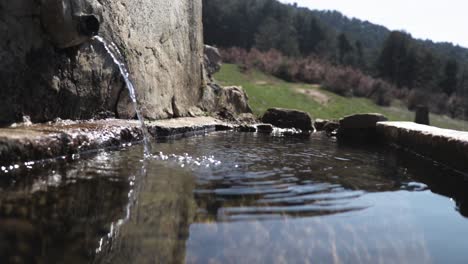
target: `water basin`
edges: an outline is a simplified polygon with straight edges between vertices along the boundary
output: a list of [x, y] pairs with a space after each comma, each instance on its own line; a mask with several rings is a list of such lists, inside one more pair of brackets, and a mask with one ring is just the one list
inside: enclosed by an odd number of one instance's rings
[[177, 140], [167, 140], [157, 145], [157, 150], [163, 152], [143, 161], [143, 146], [130, 146], [120, 151], [100, 153], [71, 162], [61, 161], [51, 164], [28, 164], [0, 174], [0, 263], [466, 263], [468, 256], [466, 240], [468, 236], [467, 182], [464, 175], [406, 152], [388, 148], [348, 147], [338, 145], [333, 139], [317, 134], [308, 139], [276, 137], [253, 134], [224, 132]]

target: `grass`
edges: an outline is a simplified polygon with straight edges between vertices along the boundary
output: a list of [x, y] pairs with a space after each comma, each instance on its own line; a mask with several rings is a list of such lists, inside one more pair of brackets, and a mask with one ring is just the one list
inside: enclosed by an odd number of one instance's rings
[[[409, 111], [405, 108], [397, 105], [390, 107], [380, 107], [368, 99], [352, 97], [343, 97], [325, 90], [316, 85], [297, 83], [289, 83], [274, 77], [255, 70], [243, 73], [237, 65], [229, 64], [224, 64], [220, 71], [215, 75], [215, 79], [224, 86], [235, 85], [242, 86], [246, 91], [249, 97], [250, 104], [255, 114], [261, 116], [268, 108], [275, 107], [288, 108], [300, 110], [310, 113], [312, 117], [326, 119], [338, 119], [347, 115], [358, 113], [381, 113], [388, 117], [391, 121], [413, 121], [414, 117], [414, 113]], [[468, 122], [449, 118], [450, 117], [435, 115], [431, 114], [431, 124], [439, 127], [460, 130], [468, 130]], [[324, 103], [317, 99], [316, 94], [322, 97], [327, 98], [328, 102]], [[305, 95], [304, 92], [312, 93], [316, 96]]]

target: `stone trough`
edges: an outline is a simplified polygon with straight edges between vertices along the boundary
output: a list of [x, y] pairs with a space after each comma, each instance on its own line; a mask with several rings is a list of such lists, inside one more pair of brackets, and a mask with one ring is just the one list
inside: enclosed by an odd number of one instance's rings
[[417, 124], [412, 122], [379, 122], [377, 125], [377, 132], [382, 141], [385, 143], [393, 144], [412, 151], [462, 171], [468, 171], [468, 132], [445, 129], [424, 125]]
[[[22, 124], [0, 129], [0, 167], [7, 170], [16, 164], [21, 164], [28, 161], [34, 161], [58, 158], [68, 158], [74, 155], [98, 151], [99, 149], [117, 148], [143, 140], [143, 132], [138, 121], [134, 120], [107, 119], [103, 120], [79, 121], [60, 121], [34, 125]], [[344, 120], [368, 117], [380, 117], [372, 121], [372, 130], [368, 130], [369, 124], [365, 123], [365, 133], [360, 129], [350, 131], [346, 130], [348, 134], [359, 134], [367, 139], [376, 138], [367, 143], [377, 143], [395, 145], [412, 151], [449, 166], [462, 171], [468, 171], [468, 132], [464, 132], [439, 128], [408, 122], [376, 122], [383, 119], [379, 115], [373, 114], [361, 115], [363, 114], [344, 118], [340, 121], [338, 139], [343, 138]], [[231, 124], [212, 117], [196, 117], [192, 118], [180, 118], [148, 122], [146, 123], [150, 136], [157, 139], [171, 137], [182, 137], [216, 131], [235, 130], [241, 132], [273, 133], [273, 131], [279, 130], [270, 124], [245, 125], [247, 124]], [[369, 131], [372, 131], [372, 136], [368, 135]], [[363, 126], [362, 122], [356, 126]]]

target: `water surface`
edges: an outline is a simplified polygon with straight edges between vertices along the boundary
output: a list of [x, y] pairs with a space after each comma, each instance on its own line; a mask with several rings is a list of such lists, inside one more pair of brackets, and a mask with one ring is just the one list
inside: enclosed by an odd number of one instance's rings
[[309, 139], [276, 137], [237, 133], [217, 133], [209, 135], [159, 143], [156, 147], [164, 154], [142, 161], [142, 146], [127, 147], [122, 151], [104, 152], [70, 162], [63, 161], [47, 165], [29, 164], [29, 169], [22, 168], [0, 174], [0, 263], [7, 263], [468, 263], [467, 183], [464, 176], [412, 154], [387, 148], [341, 147], [333, 140], [316, 133]]

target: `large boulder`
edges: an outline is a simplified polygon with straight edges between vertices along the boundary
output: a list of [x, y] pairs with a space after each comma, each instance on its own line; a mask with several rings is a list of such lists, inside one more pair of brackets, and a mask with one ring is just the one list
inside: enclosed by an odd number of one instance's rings
[[341, 119], [339, 123], [339, 127], [338, 131], [337, 136], [340, 140], [360, 142], [365, 141], [375, 141], [377, 136], [376, 131], [377, 122], [388, 121], [386, 117], [381, 114], [375, 113], [370, 113], [368, 114], [357, 114], [348, 116]]
[[[204, 83], [204, 51], [202, 29], [202, 0], [118, 0], [16, 0], [0, 2], [0, 125], [6, 125], [22, 120], [22, 116], [30, 116], [33, 122], [43, 122], [59, 117], [63, 119], [84, 119], [93, 117], [101, 113], [111, 112], [121, 118], [132, 118], [135, 114], [132, 104], [119, 71], [101, 42], [82, 37], [98, 29], [96, 21], [100, 22], [99, 33], [108, 43], [113, 43], [121, 52], [120, 59], [128, 66], [131, 79], [135, 85], [139, 103], [146, 118], [153, 119], [192, 115], [201, 112], [196, 110], [202, 97]], [[83, 33], [83, 27], [73, 30], [70, 26], [82, 23], [90, 28]], [[69, 14], [81, 14], [85, 17], [69, 19]], [[63, 1], [64, 5], [56, 5]], [[67, 9], [71, 5], [73, 10]]]
[[248, 97], [246, 93], [242, 87], [236, 86], [229, 86], [227, 87], [222, 87], [219, 93], [219, 105], [225, 108], [231, 112], [236, 114], [249, 113], [253, 113], [248, 103]]
[[275, 108], [269, 108], [266, 112], [261, 119], [262, 122], [273, 125], [280, 128], [290, 128], [299, 129], [304, 132], [309, 132], [314, 130], [313, 123], [312, 119], [308, 113], [302, 111], [289, 109]]
[[219, 118], [232, 121], [247, 121], [246, 118], [250, 120], [253, 114], [248, 102], [248, 96], [242, 87], [234, 86], [223, 87], [215, 83], [211, 83], [205, 87], [203, 97], [199, 107], [205, 111], [217, 115]]

